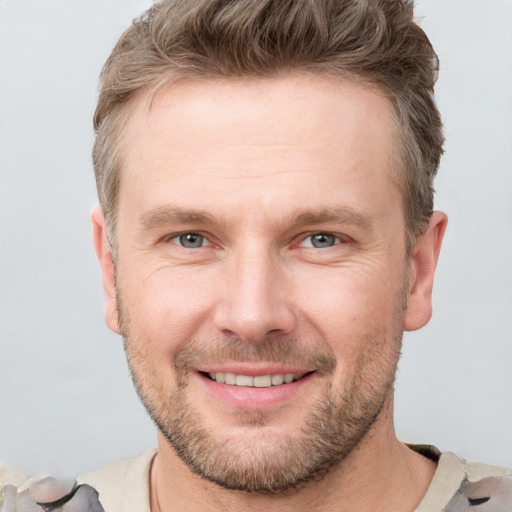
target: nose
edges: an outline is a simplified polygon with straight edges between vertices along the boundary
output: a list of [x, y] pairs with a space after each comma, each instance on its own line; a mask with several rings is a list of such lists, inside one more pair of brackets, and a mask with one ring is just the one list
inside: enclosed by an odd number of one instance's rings
[[233, 257], [227, 268], [223, 268], [223, 296], [217, 305], [214, 318], [216, 328], [225, 335], [234, 335], [249, 343], [257, 343], [269, 335], [289, 335], [294, 331], [296, 319], [291, 304], [291, 299], [288, 292], [286, 268], [266, 250], [248, 249]]

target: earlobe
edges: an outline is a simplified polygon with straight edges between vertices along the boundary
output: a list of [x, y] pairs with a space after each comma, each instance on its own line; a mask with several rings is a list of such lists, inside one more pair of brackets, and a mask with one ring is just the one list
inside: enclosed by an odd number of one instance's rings
[[425, 233], [418, 238], [413, 255], [409, 261], [409, 288], [407, 304], [407, 310], [404, 321], [404, 330], [411, 331], [419, 329], [429, 322], [432, 312], [431, 300], [434, 276], [443, 238], [448, 220], [446, 215], [442, 212], [434, 212], [431, 217], [428, 228]]
[[117, 305], [117, 292], [114, 268], [110, 245], [107, 237], [104, 213], [101, 207], [97, 206], [91, 211], [91, 217], [93, 240], [102, 275], [103, 287], [105, 299], [105, 320], [108, 327], [114, 332], [119, 333], [119, 321]]

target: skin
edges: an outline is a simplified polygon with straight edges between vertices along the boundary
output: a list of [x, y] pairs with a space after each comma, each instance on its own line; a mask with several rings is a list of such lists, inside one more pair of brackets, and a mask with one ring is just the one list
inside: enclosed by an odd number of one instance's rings
[[[168, 397], [180, 397], [218, 446], [226, 445], [230, 458], [246, 452], [249, 458], [272, 453], [301, 433], [316, 406], [329, 394], [340, 405], [349, 393], [358, 392], [356, 405], [367, 399], [379, 415], [360, 441], [325, 473], [292, 491], [273, 496], [229, 490], [196, 476], [159, 433], [159, 452], [152, 468], [152, 508], [158, 510], [310, 510], [407, 511], [415, 509], [429, 485], [436, 465], [401, 445], [394, 434], [392, 384], [403, 331], [421, 328], [430, 319], [433, 278], [447, 217], [436, 211], [409, 260], [405, 256], [405, 227], [400, 193], [393, 178], [393, 152], [396, 147], [391, 106], [379, 91], [342, 81], [293, 75], [277, 79], [190, 82], [139, 99], [125, 131], [124, 166], [118, 206], [118, 248], [116, 276], [100, 208], [92, 213], [94, 237], [104, 281], [107, 325], [116, 332], [123, 331], [132, 370], [147, 399], [166, 421], [170, 417]], [[228, 339], [235, 339], [256, 355], [267, 339], [294, 344], [305, 353], [329, 355], [335, 366], [294, 359], [294, 370], [315, 371], [283, 397], [271, 389], [259, 394], [253, 388], [227, 397], [198, 372], [228, 370], [245, 374], [279, 373], [288, 361], [256, 360], [220, 360]], [[182, 247], [180, 234], [198, 233], [205, 242], [199, 248]], [[175, 361], [184, 350], [191, 354], [186, 373], [180, 373]], [[331, 246], [314, 248], [312, 234], [328, 234]], [[374, 388], [381, 388], [382, 404], [372, 403]]]

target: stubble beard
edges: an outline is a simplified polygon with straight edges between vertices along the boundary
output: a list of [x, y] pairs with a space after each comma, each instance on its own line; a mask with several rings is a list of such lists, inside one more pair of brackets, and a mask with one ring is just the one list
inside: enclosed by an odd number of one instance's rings
[[[272, 337], [250, 345], [236, 338], [226, 338], [203, 344], [192, 341], [176, 352], [171, 362], [176, 374], [175, 391], [169, 395], [155, 378], [153, 369], [143, 347], [148, 345], [130, 332], [129, 318], [118, 295], [118, 308], [125, 349], [133, 381], [137, 392], [152, 419], [175, 452], [192, 471], [201, 477], [225, 488], [264, 495], [289, 493], [309, 482], [319, 480], [348, 456], [368, 437], [386, 402], [392, 392], [401, 347], [403, 318], [405, 305], [403, 296], [396, 312], [392, 328], [375, 332], [364, 341], [366, 347], [357, 359], [342, 393], [335, 389], [333, 377], [337, 361], [328, 347], [322, 346], [309, 349], [290, 338]], [[300, 430], [300, 435], [281, 437], [274, 443], [265, 429], [271, 415], [268, 411], [256, 410], [241, 412], [238, 417], [239, 425], [247, 427], [247, 436], [242, 438], [209, 431], [203, 423], [201, 411], [187, 397], [188, 376], [195, 362], [221, 362], [226, 360], [279, 362], [304, 367], [317, 367], [326, 386], [322, 397], [307, 415], [307, 419]]]

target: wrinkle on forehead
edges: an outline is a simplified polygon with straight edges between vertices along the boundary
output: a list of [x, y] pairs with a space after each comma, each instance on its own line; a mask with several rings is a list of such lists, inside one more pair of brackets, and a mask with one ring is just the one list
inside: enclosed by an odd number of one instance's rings
[[229, 180], [261, 180], [272, 177], [290, 174], [295, 174], [297, 175], [302, 174], [306, 175], [310, 174], [313, 170], [305, 170], [301, 171], [297, 170], [266, 170], [262, 169], [258, 172], [253, 172], [250, 174], [241, 172], [238, 174], [228, 173], [230, 174], [222, 174], [222, 168], [219, 172], [212, 173], [205, 170], [195, 170], [195, 174], [198, 176], [205, 176], [219, 178]]

